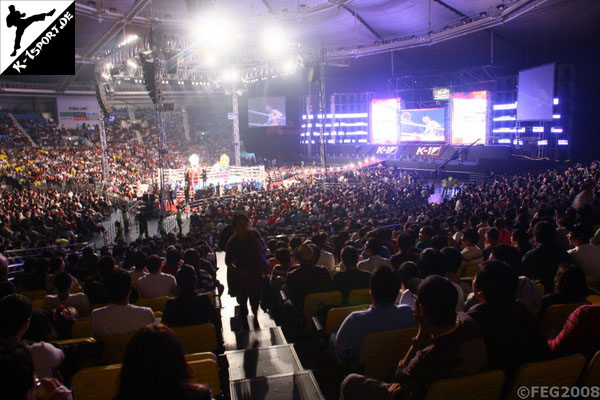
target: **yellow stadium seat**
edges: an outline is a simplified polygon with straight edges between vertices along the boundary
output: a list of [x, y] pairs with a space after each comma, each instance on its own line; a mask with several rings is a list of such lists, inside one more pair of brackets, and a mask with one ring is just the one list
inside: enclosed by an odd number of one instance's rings
[[350, 313], [368, 308], [370, 304], [364, 304], [360, 305], [347, 307], [339, 307], [333, 308], [328, 311], [327, 318], [325, 326], [325, 333], [329, 334], [337, 332], [342, 323]]
[[384, 380], [389, 379], [394, 373], [398, 364], [408, 351], [412, 343], [412, 339], [417, 333], [417, 327], [412, 327], [407, 329], [379, 332], [374, 332], [367, 334], [363, 340], [361, 355], [359, 364], [364, 367], [364, 374], [375, 379]]
[[505, 374], [499, 370], [492, 371], [465, 377], [453, 379], [445, 379], [434, 382], [429, 388], [426, 395], [425, 400], [453, 400], [457, 399], [466, 400], [496, 400], [500, 398], [505, 378]]
[[519, 389], [520, 387], [547, 386], [564, 386], [571, 387], [575, 385], [585, 363], [585, 358], [580, 354], [575, 354], [570, 356], [558, 359], [526, 364], [520, 367], [515, 374], [508, 388], [506, 396], [506, 400], [517, 400], [521, 399]]
[[342, 304], [342, 295], [340, 291], [328, 291], [330, 292], [313, 293], [306, 295], [304, 301], [304, 315], [309, 322], [313, 316], [315, 316], [321, 305], [325, 305], [336, 306]]
[[545, 294], [545, 288], [543, 284], [540, 283], [536, 284], [536, 285], [540, 292], [543, 297]]
[[[118, 389], [118, 381], [121, 368], [121, 364], [115, 364], [101, 367], [87, 368], [81, 370], [74, 375], [72, 382], [73, 393], [75, 400], [112, 400], [116, 396]], [[195, 359], [185, 356], [193, 376], [194, 383], [203, 384], [207, 385], [211, 390], [213, 397], [217, 396], [221, 393], [221, 389], [218, 366], [215, 355], [210, 353], [200, 353]]]
[[75, 374], [72, 380], [72, 387], [75, 400], [111, 400], [117, 395], [118, 380], [121, 369], [121, 364], [82, 369]]
[[74, 339], [81, 338], [86, 338], [92, 336], [91, 325], [91, 321], [89, 317], [85, 317], [87, 318], [82, 318], [77, 322], [73, 324], [72, 329], [72, 335]]
[[589, 295], [591, 296], [586, 297], [586, 301], [590, 303], [591, 304], [600, 304], [600, 295]]
[[348, 305], [351, 306], [362, 305], [371, 303], [370, 290], [368, 289], [354, 289], [349, 293], [348, 300]]
[[211, 323], [204, 324], [182, 327], [176, 327], [172, 328], [180, 340], [185, 354], [190, 354], [204, 352], [214, 352], [218, 347], [215, 328]]
[[560, 304], [549, 306], [545, 312], [541, 319], [542, 322], [541, 327], [542, 332], [545, 336], [553, 330], [561, 330], [570, 314], [577, 308], [582, 305], [587, 304], [587, 302], [581, 302], [583, 303]]
[[31, 301], [43, 299], [48, 293], [46, 290], [38, 290], [36, 291], [30, 291], [22, 292], [21, 294], [26, 297]]
[[68, 345], [75, 344], [88, 343], [92, 344], [97, 343], [95, 339], [91, 337], [86, 337], [88, 338], [82, 338], [63, 340], [55, 341], [51, 342], [51, 343], [59, 345]]
[[215, 297], [213, 293], [211, 292], [205, 292], [200, 294], [200, 295], [204, 295], [208, 296], [209, 300], [211, 301], [212, 305], [216, 307], [215, 301]]
[[42, 299], [37, 299], [32, 301], [31, 300], [32, 306], [32, 308], [40, 310], [43, 310], [43, 306], [44, 300]]
[[207, 385], [211, 390], [213, 398], [221, 394], [221, 389], [218, 365], [216, 361], [217, 360], [207, 359], [200, 360], [188, 361], [188, 364], [192, 372], [193, 380], [195, 383]]
[[583, 373], [582, 374], [580, 382], [582, 387], [588, 387], [597, 386], [600, 382], [600, 350], [594, 356]]
[[113, 364], [121, 363], [123, 359], [124, 352], [127, 345], [133, 335], [116, 335], [114, 336], [108, 336], [101, 338], [103, 344], [102, 351], [102, 363], [106, 365]]
[[153, 311], [157, 311], [164, 312], [165, 307], [166, 303], [169, 298], [167, 295], [163, 297], [149, 298], [139, 298], [137, 301], [137, 305], [143, 307], [150, 307]]

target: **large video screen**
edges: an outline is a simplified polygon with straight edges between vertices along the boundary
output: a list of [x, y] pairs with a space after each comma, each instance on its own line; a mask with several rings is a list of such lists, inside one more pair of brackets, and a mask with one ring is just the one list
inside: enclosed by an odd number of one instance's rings
[[517, 121], [532, 121], [553, 120], [554, 81], [555, 65], [556, 64], [552, 63], [525, 70], [520, 71], [518, 77], [517, 116]]
[[262, 97], [258, 98], [248, 98], [248, 123], [249, 127], [263, 127], [286, 126], [286, 108], [285, 97]]
[[478, 92], [454, 93], [452, 97], [451, 120], [451, 143], [459, 145], [468, 145], [477, 141], [477, 144], [486, 144], [486, 139], [488, 112], [488, 91], [476, 91]]
[[375, 99], [371, 101], [370, 110], [370, 143], [375, 144], [397, 144], [399, 141], [399, 120], [401, 108], [401, 98], [393, 98], [391, 99]]
[[400, 111], [400, 125], [399, 142], [445, 142], [445, 108], [432, 108], [430, 109], [409, 109]]

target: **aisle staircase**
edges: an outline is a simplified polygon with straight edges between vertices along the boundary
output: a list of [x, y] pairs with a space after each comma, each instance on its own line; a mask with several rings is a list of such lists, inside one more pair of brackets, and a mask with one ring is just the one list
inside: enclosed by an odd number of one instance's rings
[[24, 137], [30, 142], [33, 147], [37, 147], [37, 145], [30, 135], [27, 132], [20, 123], [15, 117], [12, 113], [7, 113], [7, 114], [15, 126]]
[[127, 108], [129, 118], [131, 121], [135, 121], [136, 120], [135, 111], [135, 107], [131, 105], [128, 105]]
[[[234, 310], [237, 306], [234, 298], [225, 294], [221, 297], [222, 311], [223, 338], [225, 350], [219, 361], [222, 376], [223, 388], [231, 400], [249, 400], [257, 399], [266, 400], [286, 398], [301, 400], [324, 399], [313, 372], [303, 367], [293, 344], [288, 343], [280, 327], [275, 324], [269, 314], [259, 311], [257, 320], [242, 328], [240, 318]], [[220, 282], [226, 282], [226, 268], [221, 267], [218, 272]], [[220, 252], [217, 257], [222, 265], [224, 255]], [[253, 320], [254, 316], [249, 316], [248, 321]]]

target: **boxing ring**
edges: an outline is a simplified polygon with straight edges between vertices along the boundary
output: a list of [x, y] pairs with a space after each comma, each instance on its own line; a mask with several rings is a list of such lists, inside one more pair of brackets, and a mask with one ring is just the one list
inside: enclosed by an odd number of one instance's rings
[[[243, 183], [254, 182], [264, 185], [266, 178], [265, 170], [264, 166], [241, 167], [235, 166], [223, 166], [216, 164], [210, 167], [183, 168], [177, 169], [163, 169], [164, 183], [175, 187], [185, 188], [186, 183], [186, 174], [188, 174], [190, 185], [194, 190], [201, 189], [211, 186], [219, 186], [223, 187], [241, 184]], [[206, 180], [203, 179], [203, 174], [206, 170]]]

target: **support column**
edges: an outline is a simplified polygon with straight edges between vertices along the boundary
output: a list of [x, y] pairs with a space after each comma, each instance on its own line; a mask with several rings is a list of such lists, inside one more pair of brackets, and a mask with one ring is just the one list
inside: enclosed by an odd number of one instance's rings
[[234, 147], [234, 166], [241, 166], [240, 144], [239, 123], [239, 97], [237, 93], [237, 87], [234, 85], [232, 88], [232, 112], [234, 115], [233, 123], [232, 136]]
[[[326, 141], [324, 135], [325, 131], [326, 111], [326, 100], [325, 85], [324, 70], [325, 66], [323, 62], [323, 58], [322, 56], [319, 65], [318, 93], [318, 97], [319, 111], [320, 116], [319, 120], [321, 125], [319, 130], [320, 134], [320, 159], [321, 167], [327, 169], [326, 145]], [[316, 122], [317, 118], [314, 119]]]
[[160, 210], [161, 215], [165, 214], [166, 210], [164, 172], [165, 164], [165, 159], [167, 151], [167, 140], [163, 114], [162, 78], [162, 73], [164, 65], [160, 49], [156, 46], [153, 50], [154, 76], [155, 96], [156, 116], [157, 132], [159, 136], [159, 143], [158, 147], [159, 155], [159, 180], [160, 190], [159, 194]]
[[101, 150], [102, 172], [102, 178], [103, 186], [108, 185], [110, 178], [110, 173], [108, 159], [108, 153], [106, 137], [105, 125], [104, 121], [105, 115], [101, 107], [99, 113], [99, 130]]

